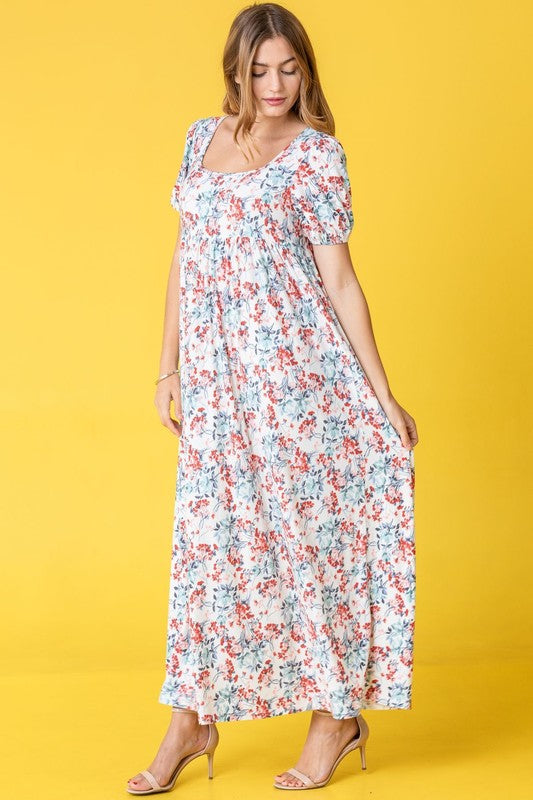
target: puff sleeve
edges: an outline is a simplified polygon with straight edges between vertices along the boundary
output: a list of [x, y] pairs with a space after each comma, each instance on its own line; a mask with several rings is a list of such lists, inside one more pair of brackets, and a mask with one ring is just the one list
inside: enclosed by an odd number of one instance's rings
[[175, 182], [172, 188], [170, 199], [171, 206], [181, 214], [181, 200], [183, 185], [188, 173], [190, 163], [192, 159], [194, 146], [194, 136], [197, 120], [195, 120], [189, 127], [186, 133], [182, 162]]
[[309, 151], [304, 171], [299, 174], [297, 196], [297, 209], [300, 233], [312, 244], [334, 244], [347, 242], [354, 226], [351, 187], [347, 169], [347, 158], [341, 143], [335, 137], [325, 134], [316, 141]]

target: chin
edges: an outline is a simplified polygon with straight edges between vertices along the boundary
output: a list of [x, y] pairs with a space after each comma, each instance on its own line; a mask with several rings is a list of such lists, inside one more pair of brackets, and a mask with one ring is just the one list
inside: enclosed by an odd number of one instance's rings
[[261, 104], [262, 111], [265, 115], [274, 116], [280, 116], [286, 114], [290, 106], [285, 102], [278, 106], [271, 106], [266, 101]]

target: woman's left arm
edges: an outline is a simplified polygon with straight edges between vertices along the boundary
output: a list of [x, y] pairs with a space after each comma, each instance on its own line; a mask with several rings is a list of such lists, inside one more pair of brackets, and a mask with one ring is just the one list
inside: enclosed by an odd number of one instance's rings
[[376, 344], [368, 305], [352, 265], [348, 244], [313, 245], [315, 260], [325, 288], [341, 325], [347, 336], [367, 377], [371, 384], [382, 407], [391, 423], [400, 436], [403, 445], [410, 449], [416, 445], [418, 438], [415, 421], [399, 404], [392, 394]]

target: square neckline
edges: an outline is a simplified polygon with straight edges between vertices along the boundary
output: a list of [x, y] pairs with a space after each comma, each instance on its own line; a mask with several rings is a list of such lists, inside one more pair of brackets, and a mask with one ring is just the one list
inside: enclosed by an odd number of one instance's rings
[[283, 157], [301, 137], [305, 133], [309, 131], [314, 130], [311, 126], [307, 126], [300, 131], [279, 153], [262, 166], [254, 169], [234, 172], [224, 172], [207, 168], [203, 166], [203, 161], [207, 150], [214, 137], [215, 133], [222, 121], [231, 115], [226, 114], [219, 117], [212, 117], [216, 123], [210, 135], [206, 136], [207, 143], [202, 148], [198, 161], [200, 171], [209, 174], [220, 176], [232, 175], [233, 176], [257, 173], [269, 167]]

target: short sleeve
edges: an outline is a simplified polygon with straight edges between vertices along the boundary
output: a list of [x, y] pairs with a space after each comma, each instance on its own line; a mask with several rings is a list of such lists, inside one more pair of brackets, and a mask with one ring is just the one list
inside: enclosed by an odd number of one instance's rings
[[192, 159], [193, 152], [194, 134], [198, 120], [195, 120], [189, 127], [186, 133], [182, 162], [175, 182], [172, 188], [170, 199], [171, 206], [176, 210], [181, 213], [181, 196], [184, 183], [188, 173], [190, 163]]
[[304, 172], [300, 173], [297, 208], [301, 232], [311, 244], [335, 244], [347, 242], [354, 225], [351, 187], [347, 169], [347, 158], [341, 143], [333, 136], [327, 135], [319, 137], [309, 150]]

